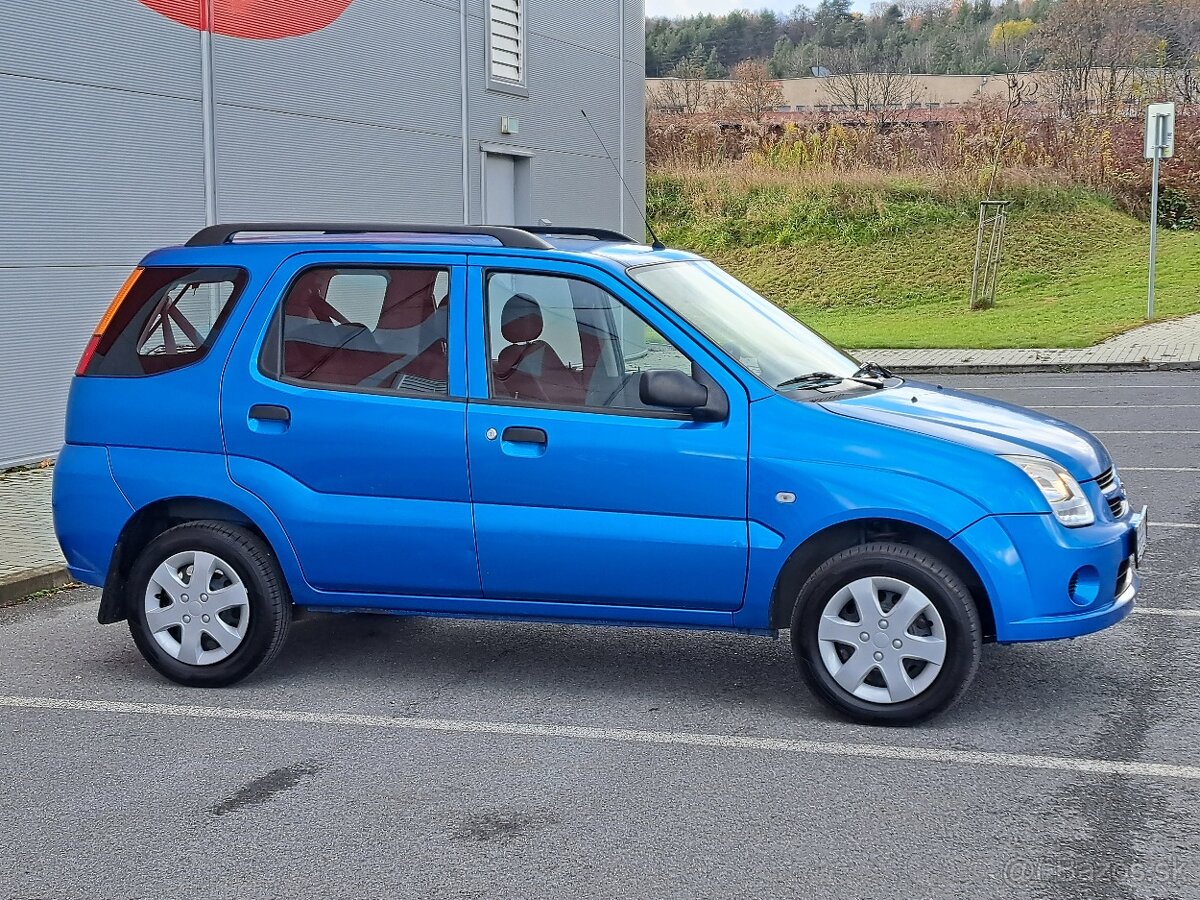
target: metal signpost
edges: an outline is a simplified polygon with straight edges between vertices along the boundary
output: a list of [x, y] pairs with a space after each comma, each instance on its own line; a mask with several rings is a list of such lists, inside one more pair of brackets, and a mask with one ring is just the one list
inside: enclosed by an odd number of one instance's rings
[[1148, 105], [1145, 141], [1145, 158], [1153, 160], [1150, 220], [1150, 246], [1147, 319], [1153, 319], [1154, 313], [1158, 218], [1158, 204], [1160, 165], [1162, 159], [1172, 157], [1174, 152], [1175, 103], [1160, 103]]

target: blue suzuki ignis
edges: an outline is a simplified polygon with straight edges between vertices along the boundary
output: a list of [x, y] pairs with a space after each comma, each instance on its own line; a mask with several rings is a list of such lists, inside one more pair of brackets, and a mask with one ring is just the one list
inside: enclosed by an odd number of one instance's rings
[[787, 628], [801, 673], [817, 696], [849, 717], [872, 723], [909, 724], [946, 708], [968, 689], [984, 644], [1076, 637], [1120, 622], [1133, 608], [1146, 534], [1146, 511], [1133, 512], [1106, 449], [1084, 430], [1025, 409], [906, 379], [847, 356], [716, 266], [699, 257], [595, 229], [261, 223], [209, 227], [182, 246], [153, 251], [128, 278], [86, 349], [71, 387], [65, 444], [54, 474], [56, 531], [74, 579], [103, 587], [99, 622], [127, 621], [136, 646], [157, 671], [184, 685], [215, 688], [241, 680], [276, 655], [297, 612], [359, 612], [680, 627], [768, 634]]

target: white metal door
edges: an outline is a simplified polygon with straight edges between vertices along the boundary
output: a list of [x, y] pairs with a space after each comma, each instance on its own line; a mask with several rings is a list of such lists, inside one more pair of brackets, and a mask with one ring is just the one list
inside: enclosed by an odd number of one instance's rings
[[483, 199], [484, 224], [497, 225], [516, 225], [516, 160], [512, 156], [487, 152], [484, 156], [484, 182]]

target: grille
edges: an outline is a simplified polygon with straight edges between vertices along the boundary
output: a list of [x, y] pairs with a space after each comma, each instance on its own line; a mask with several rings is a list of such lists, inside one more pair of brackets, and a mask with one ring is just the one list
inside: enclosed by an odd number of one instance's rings
[[1120, 519], [1130, 510], [1125, 493], [1116, 473], [1115, 467], [1111, 467], [1096, 478], [1096, 483], [1102, 492], [1111, 514], [1114, 519]]

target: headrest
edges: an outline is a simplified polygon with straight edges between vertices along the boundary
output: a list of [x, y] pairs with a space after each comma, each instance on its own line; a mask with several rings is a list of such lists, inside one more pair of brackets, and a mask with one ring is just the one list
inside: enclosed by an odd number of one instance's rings
[[397, 269], [391, 271], [378, 323], [379, 328], [406, 328], [419, 325], [431, 317], [436, 310], [434, 290], [439, 271], [435, 269]]
[[506, 303], [502, 311], [501, 326], [503, 337], [512, 344], [526, 343], [539, 339], [543, 329], [543, 318], [541, 309], [536, 300], [526, 294], [515, 294]]
[[285, 315], [322, 321], [346, 322], [346, 320], [326, 299], [334, 269], [311, 269], [301, 274], [291, 289], [285, 304]]

